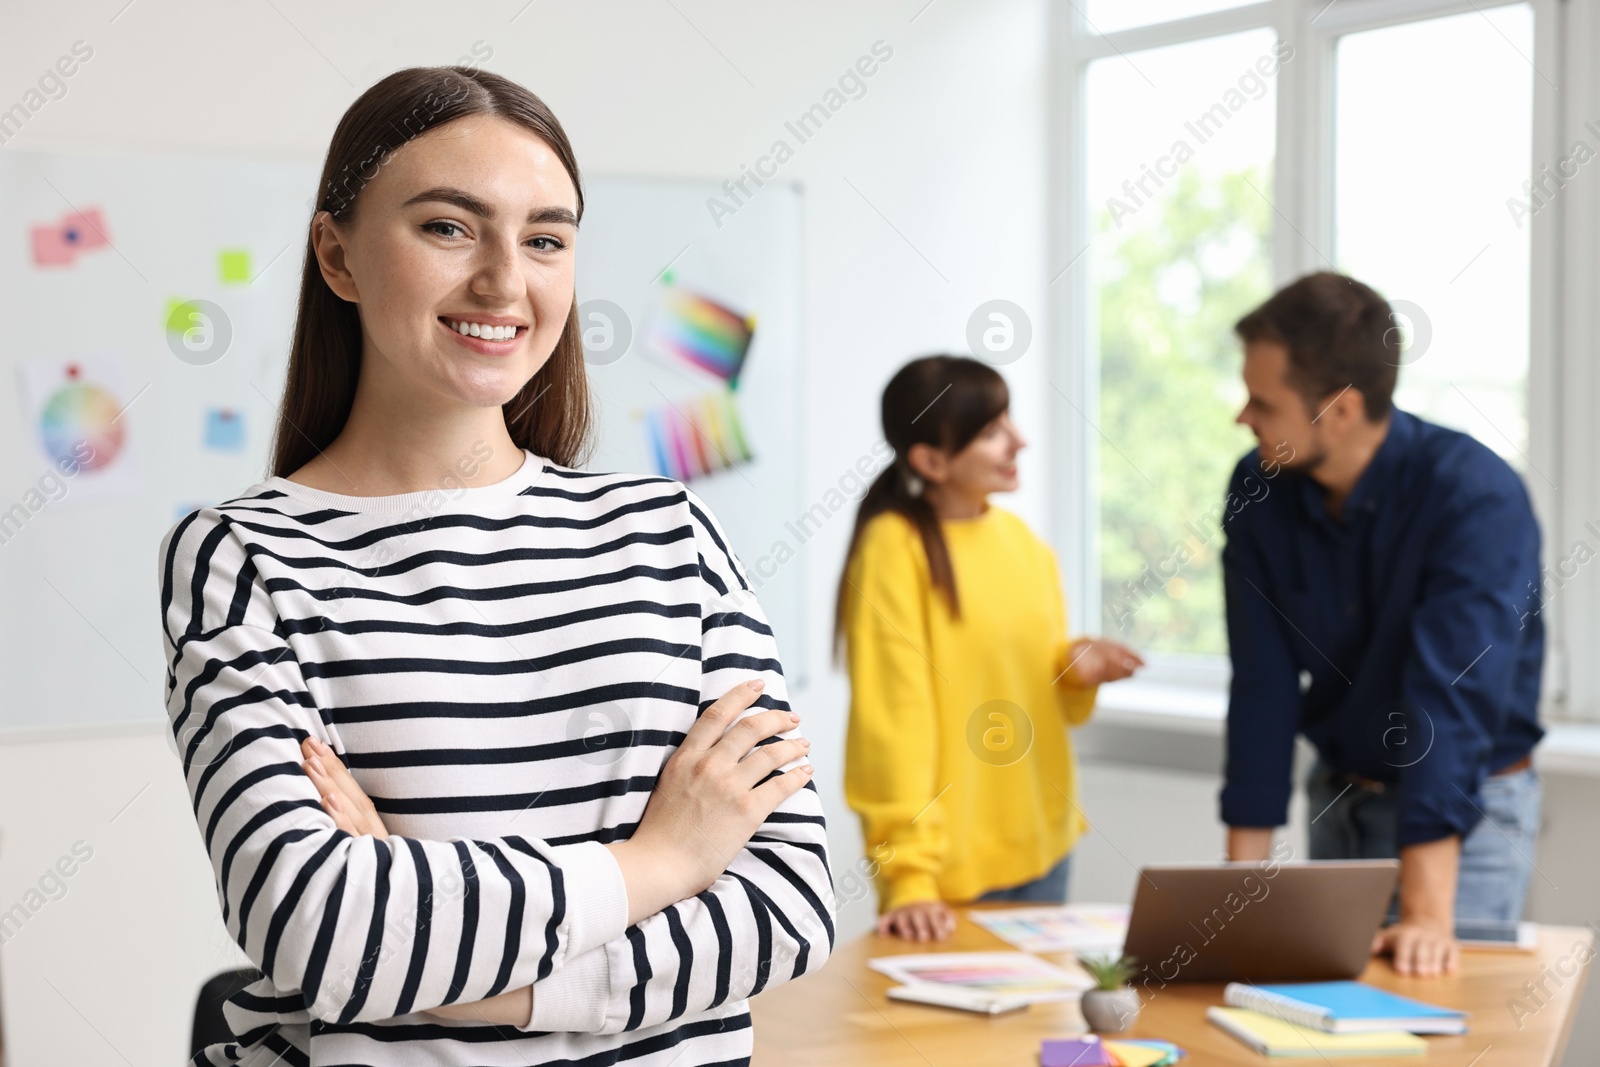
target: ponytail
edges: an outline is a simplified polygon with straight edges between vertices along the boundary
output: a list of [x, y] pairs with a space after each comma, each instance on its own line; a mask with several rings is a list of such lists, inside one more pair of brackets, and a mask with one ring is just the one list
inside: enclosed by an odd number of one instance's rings
[[895, 451], [894, 459], [869, 486], [859, 504], [836, 595], [833, 641], [834, 662], [841, 660], [847, 636], [846, 627], [853, 587], [849, 573], [868, 523], [886, 512], [896, 512], [910, 522], [919, 534], [934, 590], [944, 598], [954, 619], [961, 615], [952, 562], [936, 511], [923, 494], [923, 479], [912, 470], [907, 457], [911, 446], [920, 442], [959, 453], [985, 426], [1009, 407], [1009, 395], [1003, 378], [992, 367], [971, 358], [935, 354], [911, 361], [899, 370], [885, 387], [882, 402], [882, 419], [886, 439]]

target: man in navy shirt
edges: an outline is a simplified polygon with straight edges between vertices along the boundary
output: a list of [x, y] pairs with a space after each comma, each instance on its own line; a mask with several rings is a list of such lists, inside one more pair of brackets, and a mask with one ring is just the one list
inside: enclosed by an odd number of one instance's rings
[[1389, 304], [1372, 289], [1343, 275], [1325, 272], [1302, 277], [1239, 321], [1248, 399], [1237, 420], [1251, 429], [1261, 446], [1241, 460], [1232, 478], [1223, 562], [1232, 674], [1221, 807], [1231, 860], [1266, 859], [1274, 828], [1287, 822], [1295, 734], [1304, 734], [1320, 757], [1308, 783], [1311, 859], [1400, 857], [1398, 920], [1379, 933], [1373, 951], [1391, 953], [1400, 974], [1447, 974], [1459, 964], [1456, 922], [1519, 920], [1532, 867], [1541, 791], [1529, 754], [1543, 734], [1536, 715], [1545, 638], [1540, 615], [1540, 534], [1523, 481], [1502, 459], [1471, 437], [1421, 420], [1391, 404], [1402, 347]]

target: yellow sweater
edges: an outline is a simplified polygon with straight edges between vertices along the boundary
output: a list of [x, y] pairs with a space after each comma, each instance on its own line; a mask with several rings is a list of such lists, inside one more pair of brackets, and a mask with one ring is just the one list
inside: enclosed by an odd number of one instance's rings
[[1035, 879], [1061, 860], [1087, 825], [1078, 805], [1074, 760], [1066, 726], [1085, 723], [1092, 711], [1097, 689], [1080, 687], [1068, 668], [1065, 609], [1054, 552], [1013, 513], [992, 505], [978, 518], [942, 522], [962, 611], [958, 621], [932, 586], [925, 552], [915, 527], [899, 513], [884, 513], [869, 521], [848, 571], [846, 628], [851, 696], [845, 767], [846, 800], [861, 818], [868, 860], [876, 866], [880, 912], [918, 900], [968, 901], [987, 891]]

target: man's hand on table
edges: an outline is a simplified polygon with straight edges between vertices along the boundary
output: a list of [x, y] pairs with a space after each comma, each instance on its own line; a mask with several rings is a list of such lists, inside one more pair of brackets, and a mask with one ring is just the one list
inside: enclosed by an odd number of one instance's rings
[[1461, 837], [1450, 836], [1401, 848], [1400, 919], [1395, 925], [1379, 931], [1373, 942], [1373, 953], [1391, 954], [1397, 974], [1429, 978], [1454, 973], [1460, 966], [1460, 946], [1454, 936], [1455, 894], [1459, 869]]
[[1395, 972], [1406, 976], [1431, 977], [1454, 973], [1460, 966], [1460, 946], [1453, 936], [1453, 924], [1432, 922], [1402, 921], [1378, 931], [1373, 941], [1372, 953], [1392, 955]]

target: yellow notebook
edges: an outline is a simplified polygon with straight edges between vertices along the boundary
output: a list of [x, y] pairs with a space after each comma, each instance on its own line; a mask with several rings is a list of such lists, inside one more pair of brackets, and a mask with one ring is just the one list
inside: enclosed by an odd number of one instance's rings
[[1212, 1006], [1206, 1013], [1210, 1021], [1262, 1054], [1281, 1057], [1345, 1055], [1356, 1056], [1380, 1056], [1421, 1054], [1426, 1051], [1426, 1042], [1418, 1036], [1403, 1031], [1333, 1034], [1292, 1024], [1271, 1016], [1244, 1009]]

